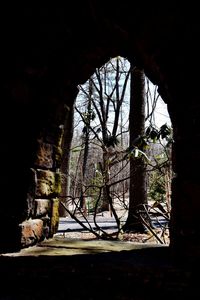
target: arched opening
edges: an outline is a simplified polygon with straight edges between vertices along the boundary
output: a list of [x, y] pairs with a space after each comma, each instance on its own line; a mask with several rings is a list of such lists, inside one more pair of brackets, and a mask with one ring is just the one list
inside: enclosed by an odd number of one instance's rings
[[[104, 65], [96, 70], [89, 80], [84, 84], [79, 86], [79, 93], [76, 100], [73, 114], [73, 137], [71, 145], [71, 149], [69, 153], [69, 144], [63, 143], [63, 151], [70, 162], [67, 166], [64, 159], [61, 167], [63, 183], [60, 212], [62, 217], [68, 216], [67, 220], [61, 217], [57, 236], [65, 234], [65, 237], [84, 237], [80, 230], [92, 233], [85, 234], [86, 237], [109, 239], [131, 240], [131, 238], [144, 243], [145, 241], [169, 244], [169, 224], [171, 205], [171, 181], [172, 177], [171, 158], [172, 132], [171, 123], [166, 106], [157, 91], [157, 87], [153, 85], [147, 77], [144, 78], [144, 90], [139, 91], [145, 95], [139, 103], [139, 107], [135, 107], [136, 112], [130, 111], [130, 104], [131, 98], [130, 81], [134, 79], [134, 66], [126, 59], [119, 56], [110, 60]], [[124, 228], [128, 216], [137, 212], [128, 212], [130, 200], [130, 183], [139, 187], [133, 189], [132, 195], [139, 193], [139, 200], [133, 200], [131, 205], [139, 210], [136, 223], [141, 223], [142, 226], [133, 228], [128, 227]], [[137, 124], [140, 120], [136, 122], [136, 129], [133, 128], [135, 143], [129, 142], [133, 140], [130, 134], [130, 120], [137, 116], [144, 101], [144, 112], [142, 116], [142, 129], [137, 133]], [[135, 164], [130, 170], [130, 162], [131, 158], [144, 160], [144, 174], [137, 173]], [[137, 183], [138, 176], [144, 177], [144, 188]], [[104, 190], [107, 186], [108, 194], [104, 195]], [[136, 191], [145, 188], [144, 193]], [[132, 234], [121, 235], [127, 231]], [[72, 224], [73, 219], [78, 225]], [[76, 230], [80, 234], [75, 234]], [[133, 221], [132, 217], [129, 223]]]

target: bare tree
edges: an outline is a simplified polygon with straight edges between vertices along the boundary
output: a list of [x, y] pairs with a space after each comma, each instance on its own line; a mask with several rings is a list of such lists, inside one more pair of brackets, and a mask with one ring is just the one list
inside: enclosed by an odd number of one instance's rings
[[[96, 125], [91, 127], [91, 131], [98, 142], [102, 150], [102, 159], [99, 160], [100, 170], [99, 170], [102, 174], [104, 185], [101, 200], [101, 205], [100, 210], [102, 211], [109, 210], [112, 205], [112, 199], [110, 195], [110, 182], [111, 166], [114, 166], [113, 162], [111, 163], [113, 156], [116, 152], [116, 146], [118, 145], [119, 141], [118, 137], [120, 133], [119, 125], [120, 111], [122, 105], [125, 99], [125, 95], [129, 76], [129, 70], [125, 67], [123, 58], [117, 57], [109, 62], [101, 68], [96, 70], [90, 81], [93, 85], [93, 96], [91, 97], [83, 86], [80, 86], [81, 91], [89, 97], [91, 98], [92, 108], [96, 116]], [[82, 116], [83, 122], [85, 118]], [[123, 79], [123, 85], [122, 82], [122, 77]]]

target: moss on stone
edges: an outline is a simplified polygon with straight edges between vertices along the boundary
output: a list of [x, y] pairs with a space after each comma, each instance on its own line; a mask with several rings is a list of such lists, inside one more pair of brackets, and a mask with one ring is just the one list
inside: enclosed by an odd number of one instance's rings
[[36, 196], [39, 197], [46, 197], [51, 196], [53, 193], [54, 195], [55, 183], [55, 173], [51, 171], [47, 170], [37, 170], [37, 181]]
[[54, 172], [47, 170], [37, 170], [37, 183], [36, 196], [39, 197], [52, 197], [57, 196], [60, 194], [61, 190], [61, 174], [58, 172]]
[[50, 233], [49, 232], [50, 236], [51, 237], [57, 232], [59, 224], [59, 200], [58, 198], [54, 198], [53, 200], [52, 198], [52, 205], [51, 216]]

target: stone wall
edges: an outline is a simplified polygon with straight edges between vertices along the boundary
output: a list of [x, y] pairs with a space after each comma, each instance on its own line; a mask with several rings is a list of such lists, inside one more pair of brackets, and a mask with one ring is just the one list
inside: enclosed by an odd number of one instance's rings
[[[28, 194], [27, 202], [28, 206], [27, 213], [27, 218], [20, 224], [21, 232], [21, 243], [22, 247], [30, 246], [46, 238], [50, 238], [57, 231], [59, 223], [59, 195], [61, 191], [61, 175], [59, 169], [61, 162], [62, 152], [61, 145], [63, 133], [62, 124], [60, 128], [56, 128], [56, 132], [51, 137], [47, 136], [43, 139], [38, 140], [38, 146], [36, 152], [35, 164], [31, 170], [32, 174], [32, 182], [30, 182], [31, 189]], [[56, 139], [58, 143], [54, 143]]]

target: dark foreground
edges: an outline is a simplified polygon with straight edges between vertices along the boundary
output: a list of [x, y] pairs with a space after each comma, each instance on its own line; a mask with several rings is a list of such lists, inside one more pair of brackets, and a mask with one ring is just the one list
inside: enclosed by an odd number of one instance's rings
[[125, 251], [88, 254], [68, 255], [59, 256], [61, 255], [21, 256], [16, 257], [8, 256], [0, 256], [1, 287], [0, 300], [13, 300], [18, 299], [22, 300], [37, 299], [45, 300], [73, 299], [85, 299], [89, 300], [96, 299], [169, 299], [173, 297], [173, 299], [198, 299], [200, 291], [199, 274], [197, 265], [193, 267], [175, 263], [170, 258], [168, 247], [150, 247], [148, 248]]

